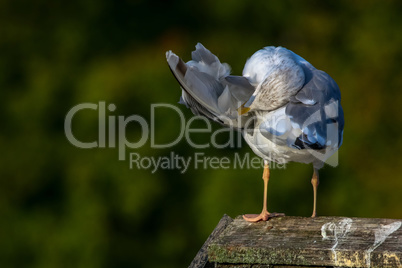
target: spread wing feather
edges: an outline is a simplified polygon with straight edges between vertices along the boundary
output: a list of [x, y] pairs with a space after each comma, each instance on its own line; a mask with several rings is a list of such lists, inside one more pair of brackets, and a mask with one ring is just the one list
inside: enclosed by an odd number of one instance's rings
[[168, 64], [173, 74], [182, 87], [182, 95], [179, 103], [186, 105], [195, 115], [203, 115], [212, 120], [228, 126], [238, 126], [238, 115], [237, 110], [240, 105], [250, 98], [255, 89], [248, 81], [247, 78], [238, 76], [230, 76], [230, 67], [224, 63], [222, 64], [216, 56], [199, 43], [196, 46], [196, 50], [192, 52], [192, 60], [186, 63], [169, 50], [166, 54]]

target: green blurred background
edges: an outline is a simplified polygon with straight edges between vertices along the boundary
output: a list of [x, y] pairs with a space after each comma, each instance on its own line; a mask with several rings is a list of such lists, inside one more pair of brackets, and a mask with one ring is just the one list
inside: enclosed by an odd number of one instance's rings
[[[225, 212], [231, 216], [260, 212], [262, 199], [262, 170], [254, 169], [190, 169], [184, 175], [177, 170], [159, 170], [153, 174], [148, 170], [130, 169], [127, 161], [119, 161], [117, 148], [80, 149], [69, 143], [64, 133], [64, 117], [73, 106], [85, 102], [115, 104], [117, 109], [107, 115], [140, 115], [149, 121], [151, 103], [168, 103], [176, 105], [191, 119], [191, 112], [176, 103], [181, 93], [166, 64], [165, 51], [172, 50], [187, 61], [196, 43], [201, 42], [223, 61], [232, 65], [232, 74], [240, 74], [247, 58], [258, 49], [268, 45], [284, 46], [305, 58], [318, 68], [326, 71], [336, 80], [341, 90], [346, 122], [343, 145], [339, 154], [340, 165], [336, 168], [326, 166], [321, 172], [321, 182], [318, 195], [318, 214], [339, 216], [402, 218], [401, 140], [402, 66], [402, 3], [398, 1], [200, 1], [143, 1], [139, 0], [111, 1], [78, 0], [68, 1], [20, 1], [2, 0], [0, 4], [0, 144], [2, 153], [0, 160], [0, 267], [186, 267]], [[285, 170], [272, 170], [269, 191], [269, 209], [291, 215], [310, 216], [312, 203], [311, 166], [291, 162]], [[184, 140], [172, 148], [152, 149], [149, 142], [141, 148], [127, 151], [155, 157], [168, 155], [172, 151], [183, 156], [194, 156], [194, 151], [203, 152], [208, 156], [233, 157], [234, 153], [253, 154], [246, 144], [236, 148], [193, 150]], [[82, 141], [96, 141], [98, 130], [97, 112], [89, 110], [76, 115], [73, 122], [73, 133]], [[174, 140], [180, 122], [177, 114], [160, 110], [156, 113], [155, 126], [157, 130], [155, 140], [159, 142]], [[141, 133], [137, 124], [127, 127], [127, 135], [130, 140], [137, 140]], [[200, 133], [194, 139], [200, 143], [209, 142], [209, 135]], [[228, 137], [221, 135], [222, 143]]]

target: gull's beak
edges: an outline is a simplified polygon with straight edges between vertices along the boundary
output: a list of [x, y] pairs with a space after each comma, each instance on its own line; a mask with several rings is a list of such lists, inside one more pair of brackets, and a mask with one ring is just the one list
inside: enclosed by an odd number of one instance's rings
[[239, 115], [241, 115], [245, 114], [250, 111], [251, 108], [250, 107], [254, 101], [256, 97], [256, 92], [254, 92], [254, 94], [244, 103], [238, 108], [238, 111], [237, 109]]
[[237, 109], [239, 110], [237, 110], [239, 115], [242, 115], [247, 113], [250, 109], [249, 107], [245, 107], [243, 106], [247, 103], [245, 103], [241, 105], [242, 106]]

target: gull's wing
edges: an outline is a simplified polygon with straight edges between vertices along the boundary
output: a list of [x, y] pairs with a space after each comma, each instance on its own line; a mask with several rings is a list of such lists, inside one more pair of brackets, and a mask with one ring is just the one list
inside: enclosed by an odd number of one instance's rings
[[217, 102], [218, 96], [222, 94], [223, 90], [223, 86], [207, 73], [199, 71], [197, 68], [191, 68], [176, 55], [170, 51], [166, 53], [168, 64], [173, 74], [179, 83], [183, 90], [183, 94], [180, 102], [186, 104], [186, 106], [192, 109], [193, 113], [203, 115], [213, 120], [218, 121], [219, 108]]
[[229, 76], [230, 68], [226, 63], [222, 64], [216, 56], [199, 43], [196, 46], [196, 50], [192, 52], [192, 60], [186, 63], [176, 55], [170, 51], [166, 52], [167, 61], [170, 68], [182, 88], [182, 95], [179, 103], [184, 104], [191, 109], [194, 114], [201, 115], [225, 125], [237, 125], [238, 119], [237, 108], [248, 99], [254, 91], [254, 87], [248, 82], [247, 78], [234, 76]]
[[242, 104], [247, 101], [251, 97], [255, 90], [255, 87], [251, 85], [249, 81], [246, 77], [230, 75], [225, 77], [224, 81], [221, 82], [225, 85], [228, 85], [232, 94], [235, 98], [237, 100], [241, 102]]
[[286, 145], [294, 148], [301, 149], [310, 148], [308, 149], [320, 150], [328, 147], [337, 148], [341, 145], [344, 124], [343, 111], [340, 102], [340, 92], [338, 87], [334, 80], [326, 73], [316, 69], [309, 64], [301, 64], [306, 76], [306, 83], [298, 93], [294, 95], [288, 103], [283, 107], [270, 113], [260, 125], [260, 132], [267, 138], [279, 145]]
[[342, 142], [342, 137], [344, 125], [344, 121], [343, 110], [340, 102], [341, 100], [339, 88], [334, 80], [327, 74], [327, 73], [315, 69], [311, 70], [311, 78], [286, 106], [286, 113], [289, 117], [293, 127], [301, 129], [302, 133], [291, 146], [301, 149], [305, 148], [318, 149], [322, 149], [328, 146], [335, 147], [339, 147]]

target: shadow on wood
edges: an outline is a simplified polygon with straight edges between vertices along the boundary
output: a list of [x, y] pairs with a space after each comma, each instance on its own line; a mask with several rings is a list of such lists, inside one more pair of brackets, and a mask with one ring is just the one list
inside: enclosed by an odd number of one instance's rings
[[238, 217], [232, 221], [226, 214], [217, 227], [205, 243], [200, 252], [204, 253], [203, 262], [192, 263], [193, 267], [287, 267], [285, 265], [305, 267], [402, 267], [402, 220], [334, 217], [305, 218], [301, 217], [283, 217], [273, 218], [266, 222], [249, 223]]

